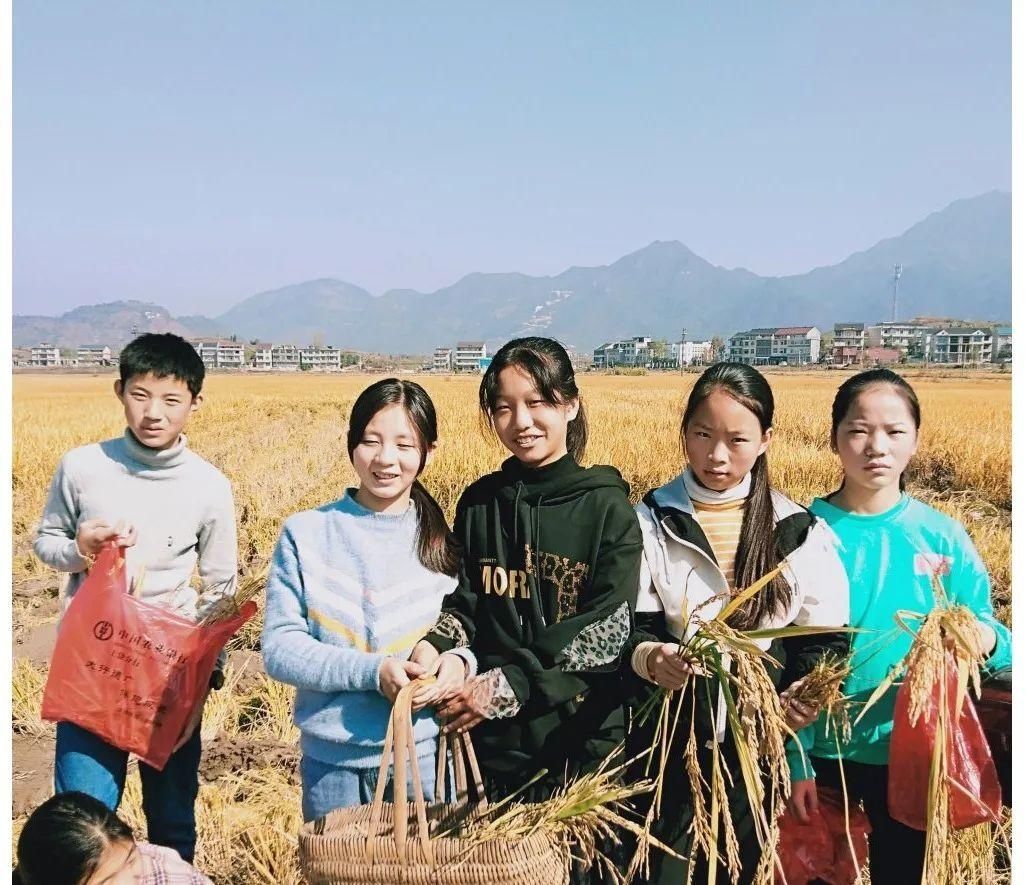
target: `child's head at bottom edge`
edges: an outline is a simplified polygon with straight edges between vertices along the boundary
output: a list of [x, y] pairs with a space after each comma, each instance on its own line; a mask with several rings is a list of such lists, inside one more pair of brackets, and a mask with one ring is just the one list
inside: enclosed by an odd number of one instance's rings
[[14, 881], [26, 885], [124, 885], [137, 881], [141, 860], [130, 828], [100, 801], [82, 792], [66, 792], [52, 797], [41, 804], [30, 816], [19, 837], [17, 847], [17, 868]]

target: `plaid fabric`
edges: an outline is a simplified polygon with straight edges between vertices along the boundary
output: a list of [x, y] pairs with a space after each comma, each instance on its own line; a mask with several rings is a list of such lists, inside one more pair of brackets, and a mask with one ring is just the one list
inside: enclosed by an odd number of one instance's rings
[[185, 861], [172, 849], [148, 843], [138, 842], [137, 847], [143, 861], [143, 875], [137, 880], [140, 885], [214, 885], [210, 880]]

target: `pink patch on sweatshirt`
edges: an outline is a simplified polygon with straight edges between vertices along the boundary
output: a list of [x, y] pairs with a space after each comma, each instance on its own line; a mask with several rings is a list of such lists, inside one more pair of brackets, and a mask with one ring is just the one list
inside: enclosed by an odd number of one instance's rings
[[927, 552], [916, 554], [914, 561], [914, 571], [916, 575], [923, 575], [941, 577], [949, 575], [953, 564], [953, 557], [938, 553]]

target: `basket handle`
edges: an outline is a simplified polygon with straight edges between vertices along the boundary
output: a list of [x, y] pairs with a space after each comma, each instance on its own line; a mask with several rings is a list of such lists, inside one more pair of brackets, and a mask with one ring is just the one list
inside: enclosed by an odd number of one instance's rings
[[479, 811], [486, 810], [488, 806], [479, 765], [469, 734], [465, 732], [452, 735], [441, 731], [439, 737], [435, 789], [435, 801], [440, 803], [445, 801], [445, 764], [447, 756], [452, 755], [455, 786], [455, 802], [462, 803], [469, 801], [468, 780], [468, 764], [477, 800], [476, 806]]
[[393, 833], [400, 862], [406, 864], [408, 855], [408, 804], [410, 800], [407, 779], [407, 763], [411, 765], [414, 793], [412, 798], [418, 823], [418, 838], [426, 861], [433, 866], [434, 860], [433, 848], [430, 842], [426, 803], [424, 798], [412, 725], [412, 696], [426, 681], [433, 681], [433, 677], [410, 682], [400, 690], [395, 699], [387, 729], [371, 812], [365, 856], [370, 863], [374, 860], [374, 838], [381, 820], [389, 766], [393, 766]]

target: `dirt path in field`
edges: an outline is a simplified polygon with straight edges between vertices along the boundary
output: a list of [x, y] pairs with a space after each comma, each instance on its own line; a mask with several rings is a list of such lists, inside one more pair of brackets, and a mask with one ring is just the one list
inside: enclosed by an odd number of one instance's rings
[[[36, 668], [48, 665], [55, 643], [57, 631], [55, 588], [44, 581], [23, 581], [14, 587], [13, 659], [28, 659]], [[239, 739], [221, 735], [205, 742], [200, 767], [200, 782], [209, 783], [233, 773], [271, 767], [287, 772], [293, 785], [299, 783], [298, 764], [299, 754], [296, 745], [267, 741]], [[20, 733], [12, 734], [12, 816], [16, 818], [29, 813], [53, 792], [54, 738], [52, 732], [39, 736]], [[230, 663], [241, 676], [236, 689], [243, 690], [263, 674], [262, 660], [258, 652], [240, 650], [231, 653]]]
[[52, 794], [54, 751], [54, 742], [52, 736], [37, 737], [15, 733], [12, 737], [13, 768], [12, 773], [12, 817], [18, 817], [28, 813]]

